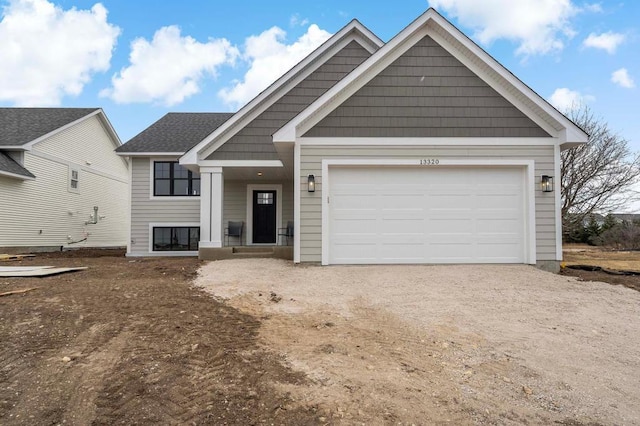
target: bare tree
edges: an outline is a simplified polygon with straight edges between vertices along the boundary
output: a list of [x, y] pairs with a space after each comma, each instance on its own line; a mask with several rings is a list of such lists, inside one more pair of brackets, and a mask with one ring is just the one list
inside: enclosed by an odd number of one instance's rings
[[562, 152], [562, 182], [561, 186], [563, 229], [566, 236], [576, 223], [582, 224], [587, 216], [597, 212], [604, 213], [618, 209], [637, 197], [632, 187], [640, 180], [640, 154], [631, 152], [628, 141], [610, 129], [603, 119], [595, 117], [589, 108], [584, 105], [569, 111], [566, 115], [585, 131], [590, 136], [587, 143]]

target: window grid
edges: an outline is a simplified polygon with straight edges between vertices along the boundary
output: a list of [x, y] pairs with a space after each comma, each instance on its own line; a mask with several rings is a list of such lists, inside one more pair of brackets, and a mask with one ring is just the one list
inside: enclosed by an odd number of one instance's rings
[[153, 227], [153, 251], [197, 251], [200, 237], [200, 227]]
[[190, 171], [182, 166], [176, 161], [165, 161], [161, 162], [154, 162], [154, 196], [200, 196], [200, 178], [199, 174]]

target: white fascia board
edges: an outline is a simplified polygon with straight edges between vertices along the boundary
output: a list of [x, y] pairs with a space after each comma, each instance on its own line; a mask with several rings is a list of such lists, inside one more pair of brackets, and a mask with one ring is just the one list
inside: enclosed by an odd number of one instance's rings
[[555, 120], [566, 129], [570, 130], [571, 134], [580, 139], [569, 142], [578, 142], [589, 136], [574, 123], [561, 113], [548, 102], [532, 89], [518, 78], [457, 28], [435, 11], [431, 19], [450, 35], [470, 51], [493, 70], [528, 98], [532, 102]]
[[4, 151], [30, 151], [32, 147], [28, 146], [28, 147], [24, 145], [14, 145], [12, 146], [0, 146], [0, 149]]
[[283, 163], [279, 160], [202, 160], [197, 163], [201, 167], [264, 167], [268, 168], [273, 167], [283, 167]]
[[560, 132], [561, 141], [560, 146], [562, 150], [568, 149], [588, 142], [588, 135], [581, 131], [576, 132], [573, 128], [567, 128]]
[[299, 145], [304, 146], [389, 146], [393, 147], [402, 146], [555, 146], [559, 145], [559, 139], [548, 137], [531, 137], [527, 138], [509, 137], [380, 137], [376, 138], [370, 137], [314, 137], [312, 138], [297, 138]]
[[104, 127], [111, 137], [112, 141], [113, 141], [115, 146], [118, 147], [122, 145], [122, 142], [114, 128], [105, 113], [100, 107], [99, 112], [99, 116], [101, 120]]
[[183, 152], [117, 152], [116, 154], [120, 156], [127, 157], [165, 157], [169, 156], [174, 157], [178, 157], [184, 154]]
[[[320, 61], [315, 68], [310, 66], [319, 58], [328, 54], [332, 56], [349, 42], [356, 40], [372, 54], [384, 43], [369, 30], [356, 20], [352, 20], [349, 24], [344, 27], [325, 42], [242, 108], [233, 116], [208, 136], [184, 154], [180, 159], [180, 164], [184, 165], [191, 164], [197, 164], [200, 152], [204, 159], [218, 148], [232, 136], [234, 127], [239, 130], [265, 110], [278, 99], [310, 74], [325, 61]], [[211, 142], [225, 134], [225, 139], [218, 140], [215, 144], [210, 146]], [[276, 96], [277, 92], [281, 92], [281, 96]], [[271, 102], [266, 102], [271, 98]]]
[[[334, 108], [328, 108], [332, 106], [337, 107], [392, 62], [403, 52], [389, 59], [393, 52], [400, 46], [406, 44], [409, 39], [415, 43], [421, 38], [422, 34], [417, 35], [434, 12], [432, 8], [422, 15], [356, 68], [280, 129], [273, 136], [273, 142], [291, 142], [295, 141], [296, 136], [300, 136], [326, 116]], [[366, 74], [371, 74], [367, 79]]]
[[35, 180], [35, 178], [34, 177], [26, 176], [9, 172], [0, 170], [0, 176], [4, 176], [21, 180]]
[[[89, 118], [102, 113], [103, 115], [102, 109], [99, 108], [94, 111], [76, 120], [58, 128], [28, 143], [23, 145], [23, 150], [30, 151], [34, 145], [67, 129], [74, 126], [79, 123]], [[3, 147], [3, 149], [7, 149], [7, 147]]]
[[[587, 136], [582, 130], [516, 77], [432, 8], [430, 8], [352, 72], [285, 125], [273, 135], [274, 142], [292, 142], [305, 133], [348, 98], [367, 83], [392, 62], [420, 39], [428, 34], [441, 44], [445, 41], [434, 28], [430, 28], [428, 23], [432, 22], [470, 51], [474, 55], [526, 97], [534, 104], [545, 112], [561, 126], [570, 130], [570, 134], [566, 135], [580, 141], [584, 140]], [[544, 123], [540, 120], [533, 120], [552, 135], [561, 137], [555, 129], [551, 129], [549, 125]], [[482, 78], [486, 73], [476, 66], [476, 70]], [[496, 81], [489, 77], [482, 80]], [[469, 61], [462, 61], [465, 65], [469, 66]], [[499, 90], [503, 96], [507, 90]], [[460, 59], [460, 55], [453, 55]]]

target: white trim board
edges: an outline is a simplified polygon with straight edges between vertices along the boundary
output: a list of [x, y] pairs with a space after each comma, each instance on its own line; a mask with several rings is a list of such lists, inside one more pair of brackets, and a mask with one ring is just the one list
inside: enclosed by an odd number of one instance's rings
[[[293, 142], [310, 129], [377, 75], [418, 41], [427, 35], [431, 36], [453, 55], [477, 73], [479, 77], [513, 103], [552, 136], [559, 138], [559, 143], [572, 142], [587, 142], [587, 136], [584, 132], [541, 97], [518, 79], [432, 8], [404, 29], [363, 63], [275, 133], [273, 137], [273, 142]], [[442, 32], [465, 49], [465, 52], [449, 40], [442, 36]], [[552, 125], [543, 115], [556, 122], [556, 127]], [[466, 57], [466, 51], [474, 58]]]
[[321, 216], [322, 230], [321, 265], [329, 265], [329, 241], [330, 231], [329, 226], [330, 172], [330, 167], [367, 166], [405, 166], [419, 168], [434, 168], [452, 166], [478, 166], [516, 166], [525, 168], [524, 184], [526, 191], [524, 212], [526, 216], [524, 221], [525, 227], [524, 235], [525, 239], [523, 246], [525, 250], [524, 257], [525, 261], [530, 264], [536, 264], [537, 248], [536, 242], [535, 209], [535, 162], [531, 160], [480, 159], [456, 159], [438, 158], [439, 164], [427, 166], [421, 164], [421, 160], [417, 159], [322, 159], [322, 185]]
[[542, 138], [538, 137], [522, 138], [511, 137], [507, 138], [493, 137], [302, 137], [297, 139], [299, 145], [306, 146], [387, 146], [391, 147], [406, 146], [441, 146], [445, 147], [450, 146], [558, 146], [558, 138]]
[[130, 185], [130, 181], [125, 178], [120, 177], [91, 166], [75, 163], [71, 161], [60, 158], [40, 151], [36, 149], [32, 149], [34, 150], [29, 151], [29, 155], [44, 159], [63, 165], [81, 170], [84, 172], [91, 173], [100, 176], [123, 183]]
[[14, 178], [25, 181], [35, 180], [35, 177], [27, 176], [13, 173], [0, 170], [0, 176], [4, 176], [12, 178]]
[[196, 165], [200, 159], [206, 158], [223, 144], [231, 137], [308, 76], [325, 62], [319, 60], [322, 56], [331, 57], [352, 41], [356, 41], [372, 54], [384, 44], [380, 39], [357, 20], [353, 20], [319, 47], [243, 107], [238, 112], [199, 143], [184, 154], [180, 159], [181, 164]]
[[[276, 236], [275, 243], [265, 245], [277, 245], [277, 238], [278, 228], [282, 228], [282, 184], [248, 184], [247, 187], [246, 221], [246, 245], [254, 245], [252, 231], [253, 233], [253, 190], [276, 190]], [[258, 246], [262, 244], [254, 244]]]

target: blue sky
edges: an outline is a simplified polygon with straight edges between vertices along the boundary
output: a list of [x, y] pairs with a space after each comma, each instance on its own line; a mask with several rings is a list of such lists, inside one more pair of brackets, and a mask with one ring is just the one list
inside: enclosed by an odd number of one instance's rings
[[640, 23], [640, 1], [511, 0], [469, 0], [337, 1], [333, 0], [249, 2], [126, 0], [105, 0], [101, 2], [78, 0], [1, 0], [0, 32], [0, 106], [102, 106], [124, 143], [169, 111], [234, 111], [342, 26], [355, 17], [386, 42], [431, 5], [543, 97], [563, 109], [573, 102], [585, 102], [615, 130], [630, 141], [633, 150], [640, 151]]

